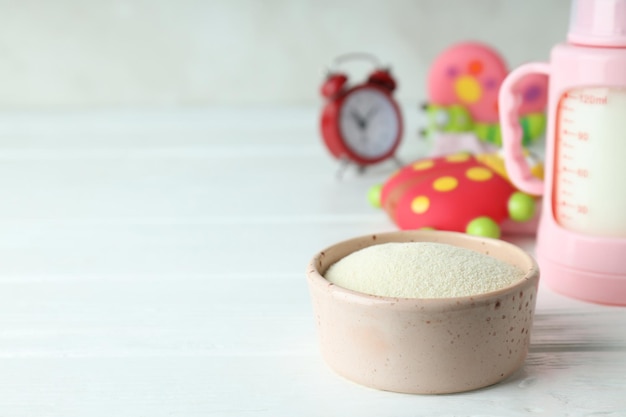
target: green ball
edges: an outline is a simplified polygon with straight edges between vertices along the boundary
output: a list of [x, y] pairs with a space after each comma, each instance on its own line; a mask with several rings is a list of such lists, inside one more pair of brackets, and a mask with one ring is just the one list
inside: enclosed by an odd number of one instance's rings
[[466, 230], [467, 234], [471, 235], [494, 238], [500, 238], [501, 232], [499, 225], [489, 217], [479, 217], [474, 219], [467, 225]]
[[367, 197], [369, 202], [372, 206], [376, 208], [380, 208], [381, 206], [381, 195], [382, 187], [381, 183], [376, 185], [372, 186], [368, 191]]
[[532, 219], [535, 213], [535, 206], [536, 208], [535, 200], [530, 196], [522, 192], [515, 192], [510, 197], [508, 201], [508, 212], [511, 219], [517, 222], [524, 222]]

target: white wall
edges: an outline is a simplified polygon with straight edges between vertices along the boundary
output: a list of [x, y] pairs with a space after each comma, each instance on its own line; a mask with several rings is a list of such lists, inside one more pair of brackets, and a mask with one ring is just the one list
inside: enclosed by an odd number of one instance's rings
[[0, 110], [126, 106], [313, 104], [319, 101], [317, 93], [324, 69], [333, 57], [344, 52], [359, 51], [372, 52], [391, 65], [399, 81], [399, 98], [404, 101], [420, 101], [424, 95], [424, 78], [429, 64], [439, 51], [456, 41], [474, 39], [490, 43], [500, 50], [512, 66], [529, 60], [546, 59], [551, 45], [564, 39], [568, 17], [569, 2], [565, 0], [392, 0], [385, 1], [242, 0], [0, 0]]

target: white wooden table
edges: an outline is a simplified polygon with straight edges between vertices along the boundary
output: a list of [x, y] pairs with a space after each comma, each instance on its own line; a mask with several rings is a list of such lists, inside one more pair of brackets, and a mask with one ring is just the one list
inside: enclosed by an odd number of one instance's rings
[[[382, 165], [360, 177], [348, 171], [342, 181], [335, 180], [336, 164], [321, 146], [317, 130], [317, 109], [130, 111], [46, 114], [2, 113], [0, 121], [0, 416], [270, 416], [481, 416], [594, 416], [611, 417], [626, 416], [626, 308], [607, 307], [567, 299], [541, 286], [529, 357], [523, 369], [501, 384], [474, 392], [443, 396], [415, 396], [376, 391], [345, 380], [328, 369], [320, 357], [304, 273], [306, 264], [316, 251], [343, 238], [396, 229], [384, 214], [367, 205], [366, 189], [388, 176], [391, 167]], [[406, 157], [419, 156], [415, 127], [410, 121], [401, 154]], [[532, 252], [533, 240], [528, 238], [513, 240]]]

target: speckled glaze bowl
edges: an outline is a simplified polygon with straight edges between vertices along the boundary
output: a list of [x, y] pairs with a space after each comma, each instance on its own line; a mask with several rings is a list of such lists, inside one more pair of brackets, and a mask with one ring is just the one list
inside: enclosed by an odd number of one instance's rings
[[[338, 243], [316, 254], [306, 269], [323, 359], [339, 374], [362, 385], [389, 391], [422, 394], [442, 394], [473, 390], [496, 383], [506, 378], [522, 366], [527, 355], [536, 299], [539, 271], [536, 262], [521, 249], [504, 241], [470, 236], [454, 232], [432, 231], [402, 231], [359, 237]], [[428, 299], [391, 298], [369, 295], [342, 288], [327, 281], [323, 276], [330, 265], [353, 252], [372, 245], [389, 242], [406, 242], [423, 241], [443, 243], [466, 248], [489, 255], [522, 268], [526, 273], [522, 279], [507, 287], [489, 293], [468, 297]]]

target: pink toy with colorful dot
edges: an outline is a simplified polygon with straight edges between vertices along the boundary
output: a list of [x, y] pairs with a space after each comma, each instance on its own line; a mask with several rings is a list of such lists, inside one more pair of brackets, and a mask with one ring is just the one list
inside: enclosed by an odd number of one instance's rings
[[[498, 96], [501, 85], [508, 73], [508, 68], [504, 60], [496, 50], [487, 45], [476, 42], [466, 42], [454, 45], [442, 52], [433, 63], [429, 71], [427, 83], [429, 102], [442, 106], [461, 105], [468, 110], [473, 120], [486, 123], [499, 123], [499, 111]], [[547, 99], [547, 77], [542, 74], [535, 74], [525, 78], [516, 87], [522, 100], [521, 106], [519, 110], [520, 115], [544, 111]]]
[[[462, 150], [461, 143], [457, 149], [455, 136], [471, 133], [474, 139], [495, 149], [501, 147], [501, 133], [499, 123], [498, 93], [503, 81], [508, 73], [507, 65], [501, 55], [494, 49], [487, 45], [477, 42], [464, 42], [452, 46], [443, 51], [434, 61], [429, 71], [427, 79], [428, 99], [422, 108], [425, 110], [426, 124], [420, 135], [427, 137], [434, 133], [438, 139], [434, 146], [444, 149]], [[524, 134], [524, 145], [527, 146], [544, 136], [546, 122], [545, 111], [547, 100], [548, 84], [547, 77], [543, 74], [536, 74], [524, 78], [516, 87], [516, 92], [521, 101], [519, 115]], [[436, 148], [434, 153], [440, 153]]]
[[462, 105], [467, 109], [474, 120], [494, 123], [498, 122], [498, 89], [508, 73], [507, 66], [499, 54], [491, 48], [483, 44], [475, 42], [467, 42], [454, 45], [441, 53], [433, 63], [430, 69], [427, 81], [429, 101], [440, 105], [449, 105], [458, 104]]

